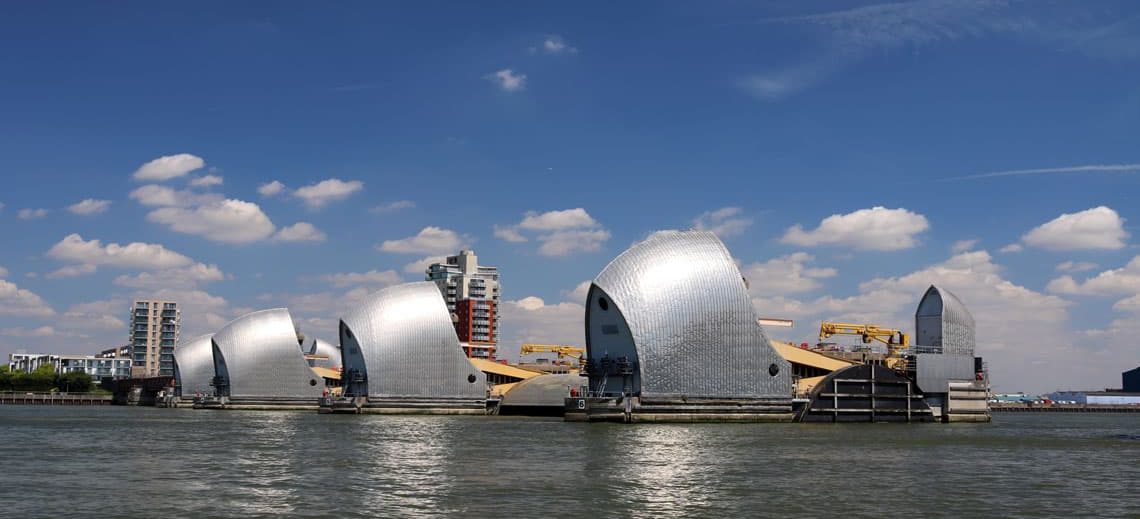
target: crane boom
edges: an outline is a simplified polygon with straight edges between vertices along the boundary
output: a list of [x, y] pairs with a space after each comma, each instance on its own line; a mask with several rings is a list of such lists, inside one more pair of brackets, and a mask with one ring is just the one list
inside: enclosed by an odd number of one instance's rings
[[584, 348], [566, 345], [538, 344], [532, 344], [528, 343], [521, 346], [520, 355], [545, 352], [555, 353], [559, 359], [566, 357], [571, 357], [581, 361], [585, 356], [586, 350]]
[[834, 335], [849, 335], [860, 336], [864, 345], [876, 340], [888, 346], [887, 366], [896, 369], [905, 369], [907, 365], [903, 350], [908, 349], [910, 345], [909, 336], [899, 329], [895, 329], [866, 324], [844, 323], [821, 321], [819, 337], [821, 342]]
[[852, 335], [861, 336], [863, 342], [868, 343], [875, 341], [891, 346], [909, 346], [909, 337], [900, 330], [872, 325], [830, 322], [822, 321], [820, 327], [819, 337], [821, 341], [835, 335]]

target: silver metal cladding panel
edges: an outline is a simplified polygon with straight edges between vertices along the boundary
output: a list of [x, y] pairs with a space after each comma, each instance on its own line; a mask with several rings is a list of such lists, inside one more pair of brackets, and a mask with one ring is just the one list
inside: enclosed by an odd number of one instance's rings
[[976, 343], [976, 325], [972, 315], [958, 297], [949, 291], [932, 285], [923, 296], [916, 311], [916, 339], [918, 345], [940, 347], [942, 353], [957, 355], [973, 355]]
[[520, 382], [503, 396], [500, 406], [542, 406], [561, 407], [565, 405], [565, 398], [569, 396], [569, 388], [582, 386], [586, 385], [586, 378], [574, 373], [572, 374], [546, 374], [525, 380]]
[[[462, 351], [442, 294], [434, 283], [424, 281], [389, 287], [370, 295], [365, 302], [342, 318], [342, 325], [359, 347], [367, 378], [369, 396], [378, 397], [482, 398], [486, 396], [486, 379], [484, 374], [472, 365]], [[346, 362], [345, 370], [353, 367]]]
[[179, 379], [177, 382], [182, 391], [182, 395], [191, 395], [197, 392], [208, 394], [213, 393], [210, 383], [215, 375], [211, 345], [212, 334], [207, 334], [177, 343], [174, 352], [174, 359]]
[[948, 393], [950, 380], [974, 380], [974, 360], [972, 356], [966, 355], [942, 354], [918, 354], [915, 359], [916, 365], [916, 383], [923, 392], [930, 393]]
[[324, 389], [323, 380], [310, 369], [298, 344], [294, 323], [288, 310], [280, 308], [249, 313], [233, 321], [214, 334], [213, 341], [224, 359], [230, 379], [230, 394], [232, 398], [255, 397], [290, 397], [297, 398], [320, 397]]
[[331, 369], [339, 369], [343, 367], [341, 350], [339, 347], [321, 339], [315, 339], [315, 347], [312, 354], [327, 356], [329, 358], [315, 360], [314, 366]]
[[[608, 294], [625, 319], [637, 349], [643, 395], [682, 395], [701, 397], [783, 398], [791, 394], [790, 364], [775, 352], [759, 324], [742, 276], [725, 246], [713, 233], [702, 231], [658, 232], [619, 255], [595, 279], [594, 284]], [[606, 313], [597, 304], [587, 307], [588, 321], [597, 313]], [[779, 368], [776, 376], [769, 375], [769, 367], [774, 364]]]

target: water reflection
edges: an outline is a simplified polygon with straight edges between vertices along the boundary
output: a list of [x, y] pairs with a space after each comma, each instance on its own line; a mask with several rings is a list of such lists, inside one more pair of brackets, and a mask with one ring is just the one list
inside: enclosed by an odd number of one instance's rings
[[1072, 516], [1075, 497], [1091, 499], [1077, 516], [1140, 517], [1134, 488], [1140, 442], [1126, 438], [1137, 433], [1140, 415], [998, 416], [992, 425], [966, 426], [875, 424], [810, 426], [797, 424], [665, 425], [575, 424], [530, 419], [319, 415], [312, 413], [215, 412], [129, 408], [87, 409], [0, 405], [0, 434], [10, 448], [0, 450], [0, 500], [3, 517], [266, 517], [283, 515], [317, 517], [770, 517], [1013, 517]]
[[396, 514], [403, 516], [421, 516], [426, 514], [454, 512], [443, 505], [442, 498], [449, 493], [451, 482], [448, 471], [454, 437], [448, 420], [437, 417], [407, 417], [369, 416], [361, 418], [373, 422], [366, 437], [346, 440], [361, 442], [367, 448], [362, 451], [361, 465], [355, 474], [346, 474], [355, 492], [359, 492], [362, 509], [372, 511], [380, 516]]
[[210, 489], [211, 495], [220, 496], [229, 508], [241, 514], [291, 514], [297, 512], [297, 504], [303, 501], [298, 476], [305, 473], [306, 455], [304, 442], [298, 442], [298, 414], [274, 412], [233, 412], [240, 419], [239, 425], [230, 438], [235, 444], [232, 462], [216, 480], [219, 484]]
[[633, 505], [631, 509], [638, 516], [675, 517], [683, 515], [694, 508], [702, 508], [707, 505], [715, 487], [715, 457], [711, 458], [705, 454], [701, 437], [688, 427], [648, 425], [630, 428], [622, 441], [631, 448], [625, 455], [627, 462], [617, 465], [617, 478], [628, 483], [625, 493]]

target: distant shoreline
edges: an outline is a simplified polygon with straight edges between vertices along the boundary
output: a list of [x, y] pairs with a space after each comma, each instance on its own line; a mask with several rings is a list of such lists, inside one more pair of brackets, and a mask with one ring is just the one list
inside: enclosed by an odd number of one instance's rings
[[990, 411], [995, 413], [1000, 412], [1052, 412], [1075, 413], [1140, 413], [1140, 405], [1076, 405], [1072, 404], [1060, 405], [999, 404], [990, 404]]

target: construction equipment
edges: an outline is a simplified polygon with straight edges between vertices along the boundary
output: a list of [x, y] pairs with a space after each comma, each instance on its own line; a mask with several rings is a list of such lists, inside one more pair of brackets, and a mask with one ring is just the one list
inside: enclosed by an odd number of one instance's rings
[[888, 349], [888, 353], [884, 363], [889, 367], [896, 370], [905, 370], [907, 364], [904, 350], [910, 348], [909, 336], [900, 330], [873, 325], [830, 322], [821, 321], [819, 337], [821, 342], [834, 335], [849, 335], [860, 336], [864, 345], [876, 341], [885, 344]]
[[520, 355], [525, 355], [533, 353], [540, 353], [544, 352], [555, 353], [559, 360], [568, 357], [574, 358], [580, 365], [584, 360], [586, 352], [585, 348], [566, 345], [528, 344], [523, 344], [520, 350]]

